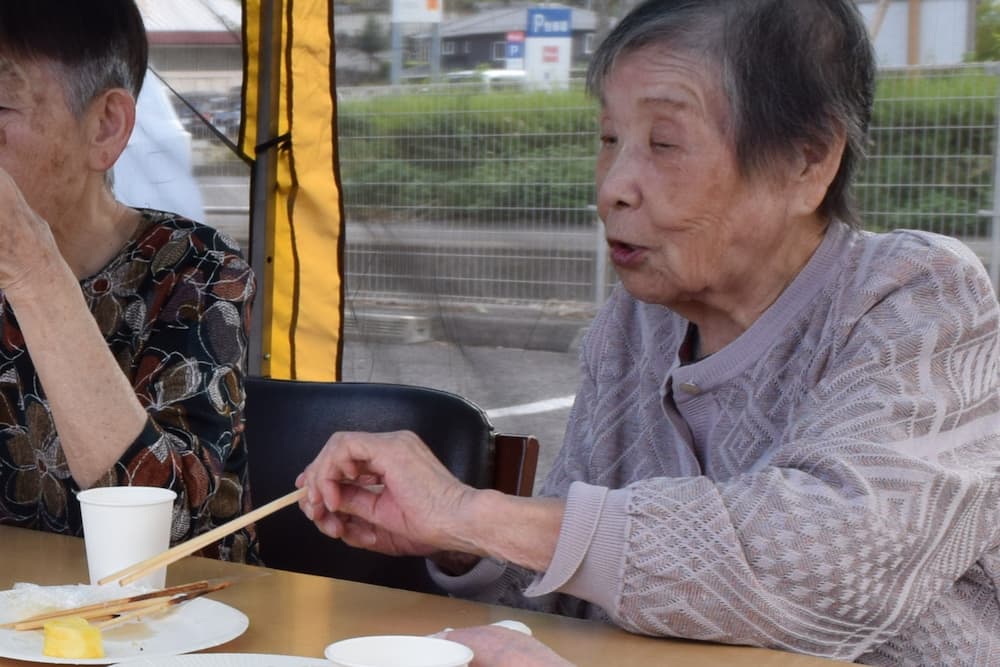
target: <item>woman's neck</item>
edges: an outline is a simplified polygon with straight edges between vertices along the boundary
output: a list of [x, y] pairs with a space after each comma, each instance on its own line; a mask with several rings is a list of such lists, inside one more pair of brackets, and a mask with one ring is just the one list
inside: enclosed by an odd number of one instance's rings
[[798, 234], [772, 253], [773, 261], [761, 263], [754, 271], [753, 275], [745, 275], [738, 285], [717, 297], [671, 305], [673, 309], [694, 324], [698, 332], [699, 352], [703, 357], [717, 352], [741, 335], [774, 303], [801, 272], [822, 242], [827, 226], [803, 227], [803, 232]]
[[107, 191], [104, 196], [96, 197], [94, 201], [76, 211], [67, 212], [61, 220], [49, 221], [61, 254], [75, 275], [81, 280], [98, 272], [115, 256], [134, 233], [142, 216], [138, 212], [115, 200]]

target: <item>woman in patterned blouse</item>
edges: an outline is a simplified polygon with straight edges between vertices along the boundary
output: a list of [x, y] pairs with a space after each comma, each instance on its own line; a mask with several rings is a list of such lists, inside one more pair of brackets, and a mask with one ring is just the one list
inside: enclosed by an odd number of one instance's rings
[[[620, 281], [590, 327], [581, 349], [581, 380], [562, 446], [537, 498], [511, 497], [458, 484], [413, 434], [335, 434], [299, 482], [310, 489], [302, 508], [327, 534], [380, 551], [433, 556], [435, 581], [457, 595], [608, 621], [637, 633], [769, 647], [876, 666], [1000, 666], [1000, 307], [982, 262], [959, 241], [920, 231], [863, 232], [848, 189], [864, 147], [874, 94], [875, 57], [854, 0], [646, 0], [619, 22], [593, 55], [587, 82], [600, 103], [600, 144], [596, 165], [597, 206]], [[518, 659], [480, 651], [504, 664], [559, 664], [550, 654]], [[384, 485], [378, 494], [348, 479]], [[503, 629], [477, 630], [496, 639]]]
[[[210, 228], [170, 213], [130, 209], [114, 199], [108, 172], [126, 145], [135, 120], [135, 103], [147, 65], [147, 43], [141, 17], [133, 0], [0, 2], [0, 253], [0, 522], [61, 533], [82, 534], [76, 490], [101, 485], [154, 485], [176, 490], [172, 541], [181, 541], [241, 514], [249, 507], [245, 446], [242, 435], [243, 382], [249, 309], [254, 289], [253, 275], [233, 243]], [[211, 549], [224, 559], [257, 560], [252, 532], [244, 531]]]

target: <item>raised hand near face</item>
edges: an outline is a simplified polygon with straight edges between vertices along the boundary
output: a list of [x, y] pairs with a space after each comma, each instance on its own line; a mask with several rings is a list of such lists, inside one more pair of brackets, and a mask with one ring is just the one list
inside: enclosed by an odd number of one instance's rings
[[18, 186], [8, 172], [0, 167], [0, 219], [0, 288], [8, 293], [16, 291], [29, 281], [29, 276], [52, 273], [51, 267], [62, 261], [50, 227], [28, 204]]

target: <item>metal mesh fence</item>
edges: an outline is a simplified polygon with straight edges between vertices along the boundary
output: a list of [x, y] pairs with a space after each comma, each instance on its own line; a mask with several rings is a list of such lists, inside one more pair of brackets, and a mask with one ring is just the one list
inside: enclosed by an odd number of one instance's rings
[[585, 302], [593, 296], [595, 254], [592, 171], [595, 140], [593, 106], [578, 89], [553, 93], [485, 90], [478, 85], [453, 85], [345, 90], [339, 103], [340, 157], [347, 229], [346, 281], [351, 294], [371, 299], [524, 300], [553, 299]]
[[[578, 86], [552, 92], [484, 89], [479, 83], [343, 89], [338, 103], [339, 151], [346, 222], [346, 282], [348, 298], [357, 308], [397, 304], [565, 304], [593, 310], [614, 279], [605, 262], [602, 232], [593, 209], [593, 157], [596, 147], [596, 108]], [[998, 103], [998, 70], [991, 65], [973, 65], [956, 68], [881, 71], [867, 157], [856, 180], [855, 192], [866, 228], [880, 231], [897, 228], [921, 229], [954, 236], [968, 243], [992, 270], [995, 283], [1000, 265], [1000, 243], [995, 216]], [[247, 219], [245, 205], [247, 170], [207, 133], [195, 131], [195, 167], [205, 195], [206, 218], [245, 243]]]
[[[340, 89], [338, 102], [339, 154], [346, 217], [344, 379], [416, 383], [461, 393], [488, 409], [571, 395], [578, 373], [572, 344], [615, 278], [607, 269], [603, 232], [593, 211], [593, 156], [597, 147], [595, 106], [578, 88], [548, 93], [454, 85]], [[992, 270], [996, 285], [1000, 240], [996, 215], [998, 71], [989, 66], [881, 72], [868, 157], [855, 184], [864, 225], [869, 229], [916, 228], [957, 236], [975, 249]], [[195, 167], [204, 196], [207, 220], [245, 244], [248, 237], [248, 172], [210, 135], [194, 129]], [[539, 434], [548, 458], [561, 440], [566, 411], [543, 408], [494, 418], [500, 429]]]
[[856, 190], [867, 228], [877, 230], [908, 228], [928, 230], [961, 238], [977, 245], [990, 236], [996, 153], [997, 73], [990, 67], [970, 66], [962, 68], [882, 71], [880, 78], [871, 134], [871, 150], [857, 184]]
[[[382, 301], [446, 300], [598, 303], [610, 280], [603, 258], [602, 235], [593, 213], [592, 158], [596, 146], [594, 105], [577, 88], [549, 93], [488, 90], [453, 85], [345, 90], [339, 108], [341, 164], [348, 231], [346, 278], [351, 295], [359, 300]], [[997, 133], [997, 75], [992, 67], [979, 65], [959, 68], [881, 71], [868, 157], [860, 171], [855, 191], [866, 229], [916, 228], [951, 235], [968, 242], [995, 271], [993, 210]]]

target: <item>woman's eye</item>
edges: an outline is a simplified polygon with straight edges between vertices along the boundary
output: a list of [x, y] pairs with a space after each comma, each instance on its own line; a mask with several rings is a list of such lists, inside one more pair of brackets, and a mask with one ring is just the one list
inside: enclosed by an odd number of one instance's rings
[[617, 138], [611, 135], [600, 135], [600, 143], [604, 146], [614, 146], [617, 142]]

